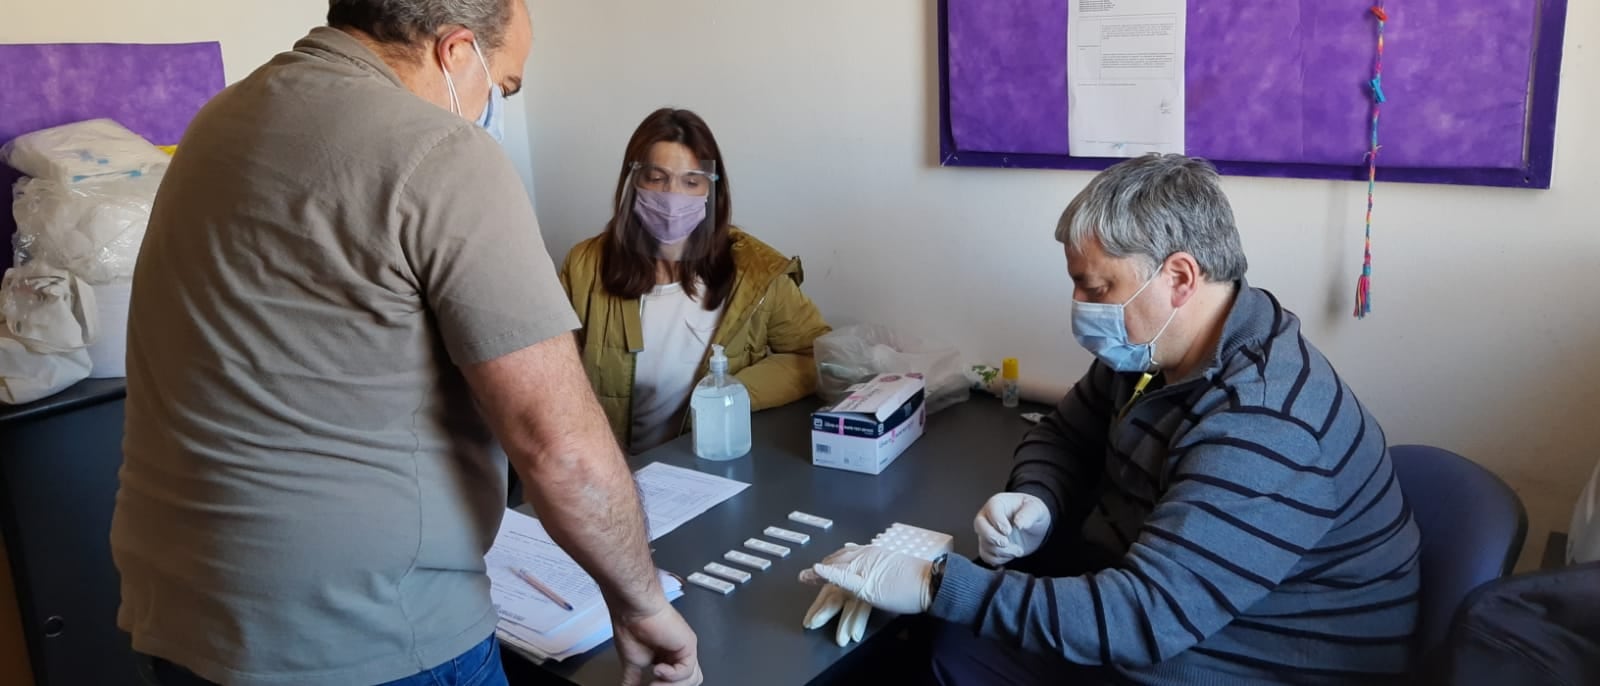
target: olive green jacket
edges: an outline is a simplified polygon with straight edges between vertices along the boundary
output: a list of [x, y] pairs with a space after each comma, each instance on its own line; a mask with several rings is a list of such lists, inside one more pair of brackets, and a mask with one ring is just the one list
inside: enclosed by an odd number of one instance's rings
[[[813, 394], [817, 383], [812, 341], [831, 330], [814, 304], [799, 289], [804, 276], [799, 258], [790, 258], [735, 227], [730, 234], [736, 274], [734, 284], [712, 342], [725, 347], [731, 373], [748, 389], [754, 411], [777, 407]], [[583, 327], [578, 336], [583, 363], [617, 438], [625, 448], [631, 444], [632, 401], [637, 353], [643, 349], [640, 300], [619, 298], [606, 291], [600, 278], [601, 240], [597, 236], [581, 243], [567, 255], [560, 277]], [[707, 374], [708, 350], [698, 375]]]

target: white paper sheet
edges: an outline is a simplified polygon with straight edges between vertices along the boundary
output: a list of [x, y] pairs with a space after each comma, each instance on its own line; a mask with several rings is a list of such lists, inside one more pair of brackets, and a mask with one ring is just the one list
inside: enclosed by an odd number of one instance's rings
[[[551, 539], [539, 520], [508, 509], [492, 547], [485, 557], [487, 572], [491, 580], [491, 598], [498, 608], [501, 617], [542, 633], [553, 632], [587, 611], [603, 604], [599, 588], [587, 573]], [[566, 610], [524, 581], [511, 570], [520, 568], [529, 572], [573, 605], [573, 611]]]
[[643, 505], [649, 525], [649, 537], [654, 540], [672, 531], [715, 506], [748, 488], [749, 484], [662, 463], [652, 463], [634, 474], [643, 500]]
[[[589, 610], [555, 631], [541, 633], [505, 618], [503, 614], [495, 633], [505, 647], [538, 664], [548, 659], [559, 661], [588, 652], [611, 638], [613, 633], [609, 615], [602, 606]], [[661, 581], [668, 602], [674, 601], [683, 596], [683, 585], [673, 576], [662, 572]]]
[[[561, 659], [585, 652], [611, 638], [611, 628], [598, 585], [553, 540], [538, 519], [514, 510], [508, 510], [485, 561], [491, 582], [491, 596], [501, 618], [498, 633], [507, 647], [537, 658]], [[652, 540], [659, 538], [749, 487], [747, 483], [655, 462], [635, 473]], [[515, 574], [517, 568], [528, 571], [574, 606], [572, 611], [565, 610]], [[682, 596], [682, 583], [664, 572], [661, 579], [670, 601]]]
[[1068, 77], [1070, 154], [1081, 157], [1133, 157], [1152, 152], [1183, 153], [1185, 145], [1185, 87], [1187, 0], [1069, 0]]

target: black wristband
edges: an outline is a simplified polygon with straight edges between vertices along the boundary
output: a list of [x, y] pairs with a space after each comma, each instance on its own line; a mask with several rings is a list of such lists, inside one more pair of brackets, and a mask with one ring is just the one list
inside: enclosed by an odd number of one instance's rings
[[948, 554], [940, 556], [933, 561], [930, 577], [930, 581], [929, 596], [930, 602], [937, 597], [940, 590], [945, 573]]

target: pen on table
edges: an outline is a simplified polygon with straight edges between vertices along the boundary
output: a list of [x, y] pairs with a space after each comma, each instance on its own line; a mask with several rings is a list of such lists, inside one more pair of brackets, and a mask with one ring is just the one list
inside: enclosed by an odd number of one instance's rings
[[574, 607], [551, 588], [539, 580], [531, 573], [526, 570], [518, 568], [510, 569], [516, 576], [555, 603], [567, 611], [573, 611]]

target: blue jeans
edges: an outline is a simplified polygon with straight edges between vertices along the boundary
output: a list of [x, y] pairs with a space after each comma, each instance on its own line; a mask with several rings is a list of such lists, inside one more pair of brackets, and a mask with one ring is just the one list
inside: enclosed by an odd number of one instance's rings
[[[509, 686], [502, 666], [498, 641], [492, 636], [459, 656], [435, 668], [379, 686]], [[218, 686], [164, 659], [146, 655], [138, 655], [138, 670], [144, 682], [150, 686]]]

